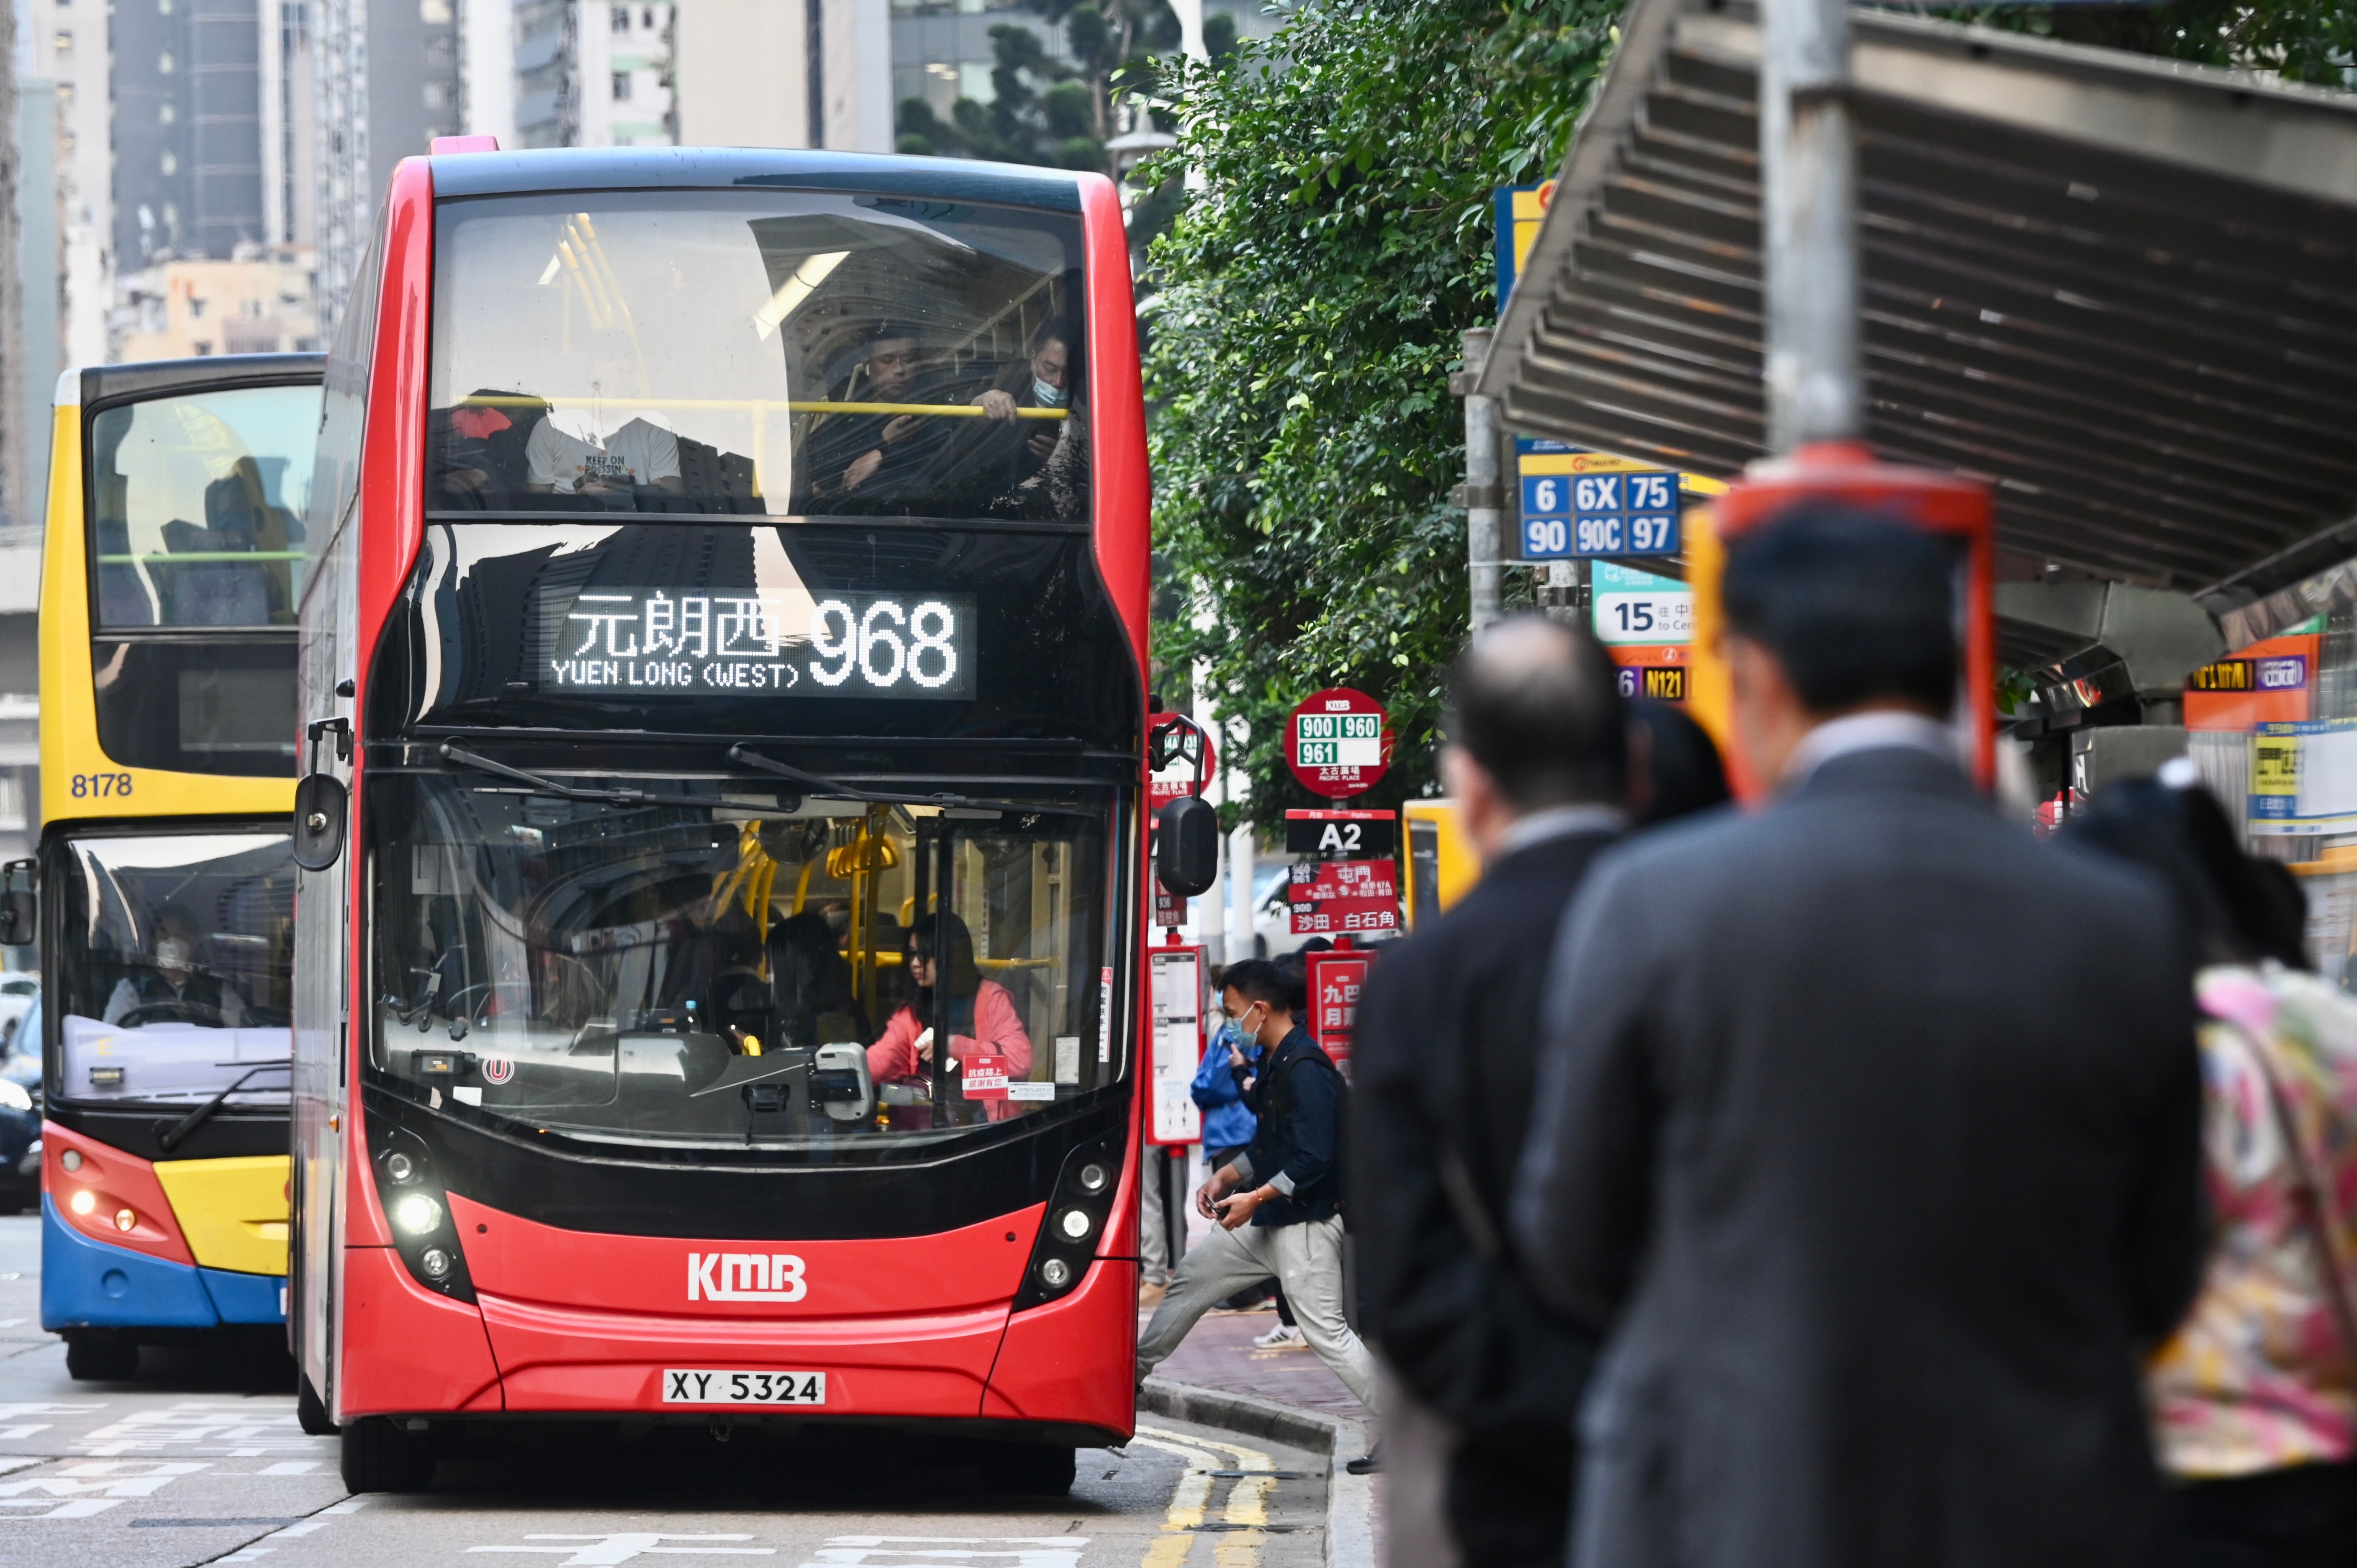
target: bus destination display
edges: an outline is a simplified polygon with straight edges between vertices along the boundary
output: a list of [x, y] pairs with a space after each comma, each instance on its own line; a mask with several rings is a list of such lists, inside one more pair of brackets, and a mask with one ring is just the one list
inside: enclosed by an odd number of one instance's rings
[[958, 595], [844, 593], [778, 598], [742, 592], [649, 588], [586, 590], [555, 603], [549, 613], [541, 680], [544, 688], [572, 693], [705, 696], [726, 693], [907, 699], [964, 699], [972, 696], [974, 599]]

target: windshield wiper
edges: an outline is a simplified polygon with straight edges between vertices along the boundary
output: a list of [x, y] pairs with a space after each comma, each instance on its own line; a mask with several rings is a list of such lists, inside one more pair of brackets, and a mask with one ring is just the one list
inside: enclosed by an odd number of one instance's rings
[[162, 1152], [168, 1154], [220, 1110], [231, 1096], [242, 1090], [249, 1079], [260, 1073], [275, 1070], [291, 1071], [291, 1062], [261, 1063], [243, 1073], [212, 1099], [199, 1106], [158, 1135], [157, 1142]]
[[[650, 791], [630, 787], [586, 788], [565, 784], [544, 776], [488, 758], [453, 742], [444, 742], [437, 750], [449, 762], [522, 783], [534, 791], [563, 799], [631, 807], [651, 805], [704, 809], [722, 806], [760, 816], [765, 809], [721, 800], [715, 797]], [[770, 816], [787, 813], [769, 811]]]
[[1022, 813], [1071, 812], [1073, 808], [973, 797], [952, 791], [923, 793], [878, 791], [871, 790], [789, 765], [738, 745], [730, 746], [729, 759], [750, 768], [851, 800], [884, 804], [989, 810]]
[[[766, 810], [713, 797], [650, 791], [630, 787], [587, 788], [571, 785], [481, 756], [450, 740], [438, 746], [439, 755], [452, 763], [511, 779], [538, 792], [563, 799], [625, 806], [673, 806], [702, 810], [720, 806], [757, 815], [791, 816], [791, 809]], [[947, 791], [926, 794], [872, 791], [799, 768], [739, 746], [731, 747], [728, 757], [743, 766], [833, 795], [870, 803], [985, 810], [1028, 814], [1075, 811], [1072, 807], [976, 798]]]

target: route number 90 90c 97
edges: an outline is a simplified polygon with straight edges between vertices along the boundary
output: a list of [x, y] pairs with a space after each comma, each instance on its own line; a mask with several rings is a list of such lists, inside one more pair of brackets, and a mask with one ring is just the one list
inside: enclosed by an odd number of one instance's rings
[[662, 1402], [705, 1405], [823, 1405], [825, 1402], [825, 1374], [816, 1372], [707, 1369], [664, 1369]]

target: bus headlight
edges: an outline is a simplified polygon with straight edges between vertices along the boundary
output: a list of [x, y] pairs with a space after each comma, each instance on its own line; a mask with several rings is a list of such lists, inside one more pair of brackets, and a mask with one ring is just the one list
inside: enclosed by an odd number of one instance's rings
[[1066, 1239], [1075, 1242], [1084, 1240], [1091, 1232], [1093, 1223], [1092, 1218], [1084, 1210], [1078, 1208], [1070, 1208], [1061, 1212], [1057, 1219], [1058, 1229]]
[[382, 1114], [371, 1119], [370, 1133], [379, 1199], [398, 1255], [413, 1281], [453, 1300], [474, 1301], [468, 1263], [457, 1238], [452, 1199], [438, 1176], [436, 1155], [419, 1134]]
[[1107, 1166], [1100, 1162], [1092, 1161], [1082, 1167], [1077, 1176], [1078, 1184], [1083, 1191], [1092, 1195], [1103, 1193], [1111, 1182], [1111, 1173]]
[[118, 1230], [128, 1232], [135, 1229], [137, 1222], [136, 1215], [133, 1209], [126, 1207], [118, 1210], [114, 1217], [114, 1222]]
[[69, 1200], [69, 1207], [75, 1215], [87, 1216], [92, 1213], [96, 1206], [95, 1193], [86, 1187], [76, 1190]]
[[395, 1226], [412, 1236], [423, 1236], [439, 1229], [444, 1212], [440, 1202], [423, 1193], [412, 1193], [404, 1196], [392, 1206], [392, 1218]]
[[1070, 1283], [1073, 1276], [1072, 1266], [1064, 1258], [1050, 1256], [1040, 1265], [1039, 1275], [1043, 1283], [1051, 1290], [1060, 1290]]

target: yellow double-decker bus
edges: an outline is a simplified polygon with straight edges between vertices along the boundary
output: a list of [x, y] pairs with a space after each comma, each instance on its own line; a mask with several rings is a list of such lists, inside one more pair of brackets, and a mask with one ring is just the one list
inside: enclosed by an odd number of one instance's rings
[[320, 414], [323, 355], [269, 355], [113, 366], [68, 373], [58, 389], [40, 610], [42, 834], [37, 861], [7, 866], [3, 912], [14, 940], [38, 930], [43, 972], [42, 1325], [66, 1337], [69, 1372], [82, 1380], [134, 1375], [142, 1347], [241, 1326], [282, 1333], [287, 1251], [291, 938], [295, 874], [288, 834], [296, 761], [296, 641], [307, 504]]

